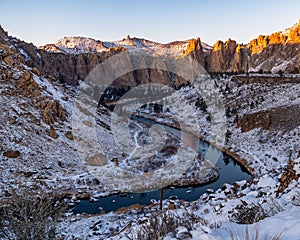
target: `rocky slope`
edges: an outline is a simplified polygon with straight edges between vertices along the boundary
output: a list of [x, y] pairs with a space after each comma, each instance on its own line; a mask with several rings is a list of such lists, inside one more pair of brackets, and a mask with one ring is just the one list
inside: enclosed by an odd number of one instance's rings
[[[75, 92], [69, 87], [65, 87], [46, 78], [42, 74], [37, 68], [28, 66], [29, 57], [20, 46], [26, 46], [36, 52], [35, 47], [10, 37], [4, 31], [0, 31], [0, 136], [0, 194], [2, 199], [5, 196], [9, 196], [11, 189], [36, 189], [33, 191], [49, 191], [54, 193], [60, 189], [63, 189], [65, 193], [74, 193], [72, 189], [89, 187], [87, 186], [95, 187], [97, 181], [85, 171], [82, 163], [78, 157], [72, 143], [72, 134], [70, 130], [70, 124], [68, 121], [71, 112], [69, 98]], [[39, 53], [35, 58], [40, 59]]]

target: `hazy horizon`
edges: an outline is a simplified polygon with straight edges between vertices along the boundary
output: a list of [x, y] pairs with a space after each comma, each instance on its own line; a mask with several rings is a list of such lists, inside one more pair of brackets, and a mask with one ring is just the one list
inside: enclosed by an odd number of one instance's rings
[[185, 1], [173, 0], [144, 2], [136, 1], [98, 1], [94, 0], [86, 1], [57, 1], [45, 2], [34, 0], [28, 2], [19, 0], [2, 0], [0, 4], [1, 11], [0, 18], [0, 25], [11, 35], [38, 46], [53, 43], [66, 36], [82, 36], [104, 41], [120, 40], [127, 36], [145, 38], [157, 42], [163, 43], [200, 37], [203, 42], [212, 45], [218, 40], [226, 41], [229, 37], [240, 43], [246, 43], [261, 34], [268, 34], [285, 29], [298, 22], [299, 18], [300, 1], [294, 0], [288, 0], [283, 3], [278, 0], [270, 0], [260, 1], [256, 0], [239, 2], [233, 0], [225, 1], [220, 0], [210, 1]]

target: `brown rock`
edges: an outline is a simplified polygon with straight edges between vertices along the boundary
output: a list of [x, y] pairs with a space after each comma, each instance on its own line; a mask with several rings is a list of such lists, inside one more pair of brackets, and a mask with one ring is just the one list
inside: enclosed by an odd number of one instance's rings
[[0, 44], [0, 52], [3, 57], [5, 57], [9, 55], [10, 53], [11, 55], [11, 50], [8, 45], [4, 44]]
[[221, 41], [217, 41], [214, 46], [212, 51], [207, 59], [207, 70], [210, 72], [247, 72], [248, 62], [248, 54], [247, 50], [243, 45], [237, 44], [235, 40], [228, 39], [225, 43]]
[[54, 123], [54, 118], [52, 114], [52, 111], [50, 107], [46, 107], [43, 111], [42, 115], [42, 119], [46, 124], [50, 124], [49, 125]]
[[6, 56], [4, 59], [4, 61], [7, 65], [12, 66], [13, 66], [14, 62], [12, 58], [10, 56]]
[[39, 119], [35, 119], [34, 122], [36, 125], [40, 126], [40, 120]]
[[38, 76], [40, 76], [40, 71], [35, 67], [32, 68], [33, 73], [37, 75]]
[[193, 57], [191, 58], [198, 62], [201, 66], [205, 67], [205, 59], [200, 38], [196, 38], [198, 39], [192, 39], [190, 40], [186, 50], [183, 53], [183, 55]]
[[52, 124], [56, 121], [63, 120], [61, 121], [65, 121], [66, 119], [66, 115], [65, 111], [60, 103], [56, 100], [52, 101], [48, 99], [46, 99], [39, 101], [38, 106], [39, 107], [43, 109], [42, 118], [42, 120], [47, 124]]
[[20, 157], [21, 153], [18, 151], [7, 151], [3, 153], [3, 156], [10, 158], [16, 158]]
[[276, 129], [282, 132], [290, 131], [295, 128], [299, 126], [300, 120], [299, 105], [295, 104], [297, 105], [293, 105], [286, 107], [287, 106], [281, 107], [277, 107], [266, 110], [244, 115], [243, 117], [238, 120], [237, 125], [238, 129], [240, 127], [242, 132], [247, 132], [255, 128], [262, 128], [266, 130], [272, 129]]
[[238, 120], [237, 126], [238, 128], [241, 127], [241, 131], [243, 132], [247, 132], [255, 128], [262, 128], [266, 130], [268, 130], [270, 129], [271, 121], [271, 117], [268, 113], [262, 112], [261, 113], [249, 114], [245, 114], [242, 118]]
[[58, 138], [58, 134], [56, 132], [53, 126], [51, 125], [50, 124], [49, 136], [52, 138], [57, 139]]
[[86, 163], [91, 166], [100, 166], [104, 165], [107, 161], [106, 157], [104, 155], [100, 154], [97, 154], [93, 156], [86, 160]]
[[73, 135], [71, 131], [67, 131], [65, 134], [65, 135], [69, 140], [73, 140]]
[[30, 80], [32, 75], [30, 71], [25, 71], [23, 75], [23, 76], [25, 80], [25, 81], [29, 81]]
[[292, 180], [298, 180], [299, 176], [297, 176], [296, 171], [292, 168], [294, 168], [294, 162], [295, 161], [291, 160], [288, 165], [281, 177], [280, 181], [280, 185], [277, 191], [277, 196], [285, 190], [289, 185]]
[[174, 210], [176, 208], [174, 203], [172, 202], [171, 201], [168, 207], [169, 210]]
[[14, 116], [11, 116], [9, 119], [9, 124], [11, 124], [11, 125], [16, 123], [16, 119], [18, 119]]
[[88, 121], [84, 120], [86, 121], [83, 121], [84, 124], [89, 127], [93, 127], [93, 126], [92, 122]]

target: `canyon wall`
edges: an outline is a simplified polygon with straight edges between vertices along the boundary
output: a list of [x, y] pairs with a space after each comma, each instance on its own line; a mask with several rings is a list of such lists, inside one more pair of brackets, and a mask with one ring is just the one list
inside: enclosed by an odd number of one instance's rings
[[[84, 80], [91, 70], [96, 66], [113, 55], [126, 51], [133, 46], [137, 48], [141, 45], [146, 46], [150, 44], [158, 48], [162, 55], [168, 56], [169, 52], [175, 51], [178, 58], [189, 56], [196, 61], [210, 73], [236, 73], [259, 72], [268, 72], [277, 73], [281, 72], [290, 73], [299, 73], [300, 69], [300, 23], [282, 32], [274, 33], [268, 36], [261, 35], [250, 41], [248, 45], [238, 44], [236, 41], [229, 39], [225, 42], [217, 41], [212, 48], [203, 49], [203, 44], [199, 38], [181, 42], [175, 42], [167, 44], [159, 44], [143, 39], [130, 39], [129, 35], [122, 43], [129, 41], [129, 45], [116, 44], [105, 47], [105, 51], [102, 51], [104, 47], [105, 43], [89, 39], [89, 41], [94, 41], [96, 51], [92, 50], [84, 52], [71, 53], [62, 51], [60, 46], [51, 44], [38, 48], [33, 45], [8, 36], [6, 32], [0, 27], [0, 31], [3, 36], [16, 47], [22, 57], [25, 65], [36, 69], [43, 76], [54, 81], [58, 81], [72, 85], [78, 84], [78, 80]], [[188, 83], [185, 79], [159, 69], [140, 69], [126, 74], [115, 80], [114, 84], [121, 86], [135, 86], [141, 83], [148, 83], [146, 82], [168, 84], [177, 87]], [[64, 38], [61, 44], [68, 44], [68, 38]]]

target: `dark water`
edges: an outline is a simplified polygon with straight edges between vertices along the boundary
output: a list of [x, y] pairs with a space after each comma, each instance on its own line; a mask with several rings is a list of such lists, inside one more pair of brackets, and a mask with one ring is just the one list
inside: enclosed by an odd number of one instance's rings
[[[244, 167], [229, 156], [223, 153], [221, 153], [216, 165], [219, 169], [220, 175], [218, 179], [211, 183], [200, 186], [172, 187], [166, 187], [163, 191], [163, 197], [166, 199], [175, 196], [179, 199], [187, 201], [193, 201], [199, 199], [199, 197], [209, 189], [216, 190], [222, 187], [222, 185], [226, 183], [231, 184], [237, 181], [250, 179], [251, 176]], [[140, 193], [130, 193], [116, 194], [101, 198], [96, 202], [91, 202], [88, 200], [82, 200], [74, 207], [73, 213], [83, 213], [94, 214], [99, 213], [99, 209], [102, 209], [106, 212], [114, 211], [120, 208], [136, 204], [145, 205], [150, 204], [153, 199], [157, 201], [159, 200], [160, 192], [158, 189], [153, 191]], [[205, 155], [209, 146], [209, 144], [201, 140], [200, 139], [198, 147], [198, 152]], [[175, 135], [180, 135], [180, 131], [170, 127], [164, 127]], [[151, 125], [155, 124], [153, 121], [139, 118], [135, 118], [135, 120], [141, 121]]]

